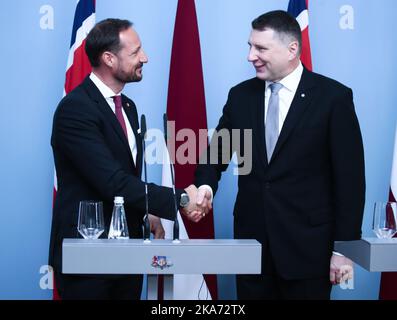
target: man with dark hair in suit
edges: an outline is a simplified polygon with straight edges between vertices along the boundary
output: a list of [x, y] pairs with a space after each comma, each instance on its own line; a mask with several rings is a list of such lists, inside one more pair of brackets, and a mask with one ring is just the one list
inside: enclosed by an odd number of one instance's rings
[[[109, 230], [114, 196], [123, 196], [130, 238], [142, 238], [142, 224], [145, 211], [145, 184], [141, 181], [142, 149], [137, 112], [134, 102], [121, 93], [126, 83], [135, 82], [142, 80], [142, 67], [148, 60], [144, 52], [138, 35], [128, 20], [108, 19], [98, 23], [87, 36], [85, 49], [92, 66], [92, 73], [75, 89], [62, 99], [55, 112], [51, 142], [53, 150], [57, 175], [58, 187], [53, 212], [50, 249], [50, 264], [54, 268], [56, 284], [62, 299], [140, 299], [142, 284], [142, 275], [62, 275], [62, 242], [64, 238], [77, 238], [78, 207], [81, 200], [98, 200], [103, 202], [105, 230]], [[173, 220], [175, 215], [175, 205], [172, 189], [149, 183], [148, 187], [149, 211], [154, 215], [149, 215], [151, 228], [156, 238], [164, 238], [164, 231], [157, 216]], [[197, 189], [192, 185], [184, 190], [176, 190], [177, 200], [182, 212], [188, 214], [188, 218], [196, 222], [203, 213], [194, 203]]]
[[[243, 129], [252, 129], [252, 171], [245, 175], [239, 175], [237, 197], [234, 209], [234, 238], [254, 238], [262, 243], [262, 275], [237, 275], [237, 293], [239, 299], [330, 299], [331, 286], [352, 276], [352, 262], [347, 258], [333, 251], [334, 241], [360, 239], [365, 195], [364, 160], [362, 138], [353, 103], [352, 90], [338, 82], [307, 70], [300, 62], [301, 42], [301, 30], [296, 20], [285, 11], [272, 11], [258, 17], [252, 23], [252, 29], [249, 39], [249, 59], [256, 71], [256, 77], [241, 83], [231, 89], [216, 131], [240, 129], [242, 142]], [[222, 156], [222, 140], [215, 151], [211, 149], [212, 141], [207, 152], [208, 158], [207, 163], [197, 166], [195, 186], [209, 185], [215, 193], [221, 174], [227, 167], [229, 163], [210, 164], [210, 156]], [[249, 152], [242, 145], [239, 149]]]

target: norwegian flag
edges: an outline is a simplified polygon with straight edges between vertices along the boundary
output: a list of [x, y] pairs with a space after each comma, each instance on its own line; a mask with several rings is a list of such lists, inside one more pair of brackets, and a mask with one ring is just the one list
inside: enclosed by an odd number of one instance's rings
[[95, 0], [79, 0], [76, 8], [74, 20], [69, 54], [66, 71], [65, 90], [64, 94], [67, 94], [82, 82], [82, 81], [91, 71], [91, 66], [85, 52], [85, 45], [86, 37], [95, 24]]
[[[82, 82], [85, 77], [91, 72], [91, 66], [85, 52], [85, 44], [86, 36], [95, 24], [95, 0], [79, 0], [76, 7], [70, 46], [66, 72], [66, 76], [63, 95], [66, 95]], [[53, 203], [55, 200], [57, 189], [57, 182], [56, 173], [55, 171], [54, 178]], [[54, 280], [53, 300], [59, 300], [60, 298], [57, 291], [55, 282]]]
[[309, 0], [290, 0], [288, 7], [288, 13], [295, 17], [299, 24], [301, 29], [302, 35], [302, 45], [301, 60], [303, 64], [308, 70], [312, 71], [312, 65], [310, 44], [309, 37], [309, 26], [308, 3]]

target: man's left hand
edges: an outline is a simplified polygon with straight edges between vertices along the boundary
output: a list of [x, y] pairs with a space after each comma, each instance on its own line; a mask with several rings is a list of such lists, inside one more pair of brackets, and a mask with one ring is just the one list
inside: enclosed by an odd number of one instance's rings
[[154, 235], [154, 239], [164, 239], [165, 235], [165, 232], [163, 227], [161, 223], [161, 219], [159, 217], [149, 214], [148, 216], [149, 220], [151, 233]]

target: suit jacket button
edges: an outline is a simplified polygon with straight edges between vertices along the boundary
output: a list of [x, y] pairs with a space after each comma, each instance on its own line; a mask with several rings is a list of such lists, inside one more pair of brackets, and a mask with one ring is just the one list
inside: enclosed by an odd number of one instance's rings
[[265, 184], [265, 188], [268, 189], [270, 189], [270, 182], [266, 182]]

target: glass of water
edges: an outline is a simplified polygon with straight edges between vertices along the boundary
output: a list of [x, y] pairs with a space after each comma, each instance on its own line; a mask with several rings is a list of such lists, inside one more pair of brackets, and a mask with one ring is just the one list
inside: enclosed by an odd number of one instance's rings
[[377, 237], [383, 239], [392, 238], [396, 234], [397, 230], [396, 224], [397, 220], [397, 202], [376, 202], [374, 207], [373, 224], [373, 230]]
[[79, 208], [78, 228], [78, 232], [86, 239], [97, 239], [104, 231], [104, 227], [103, 206], [102, 202], [99, 202], [86, 200], [84, 201], [80, 201]]

